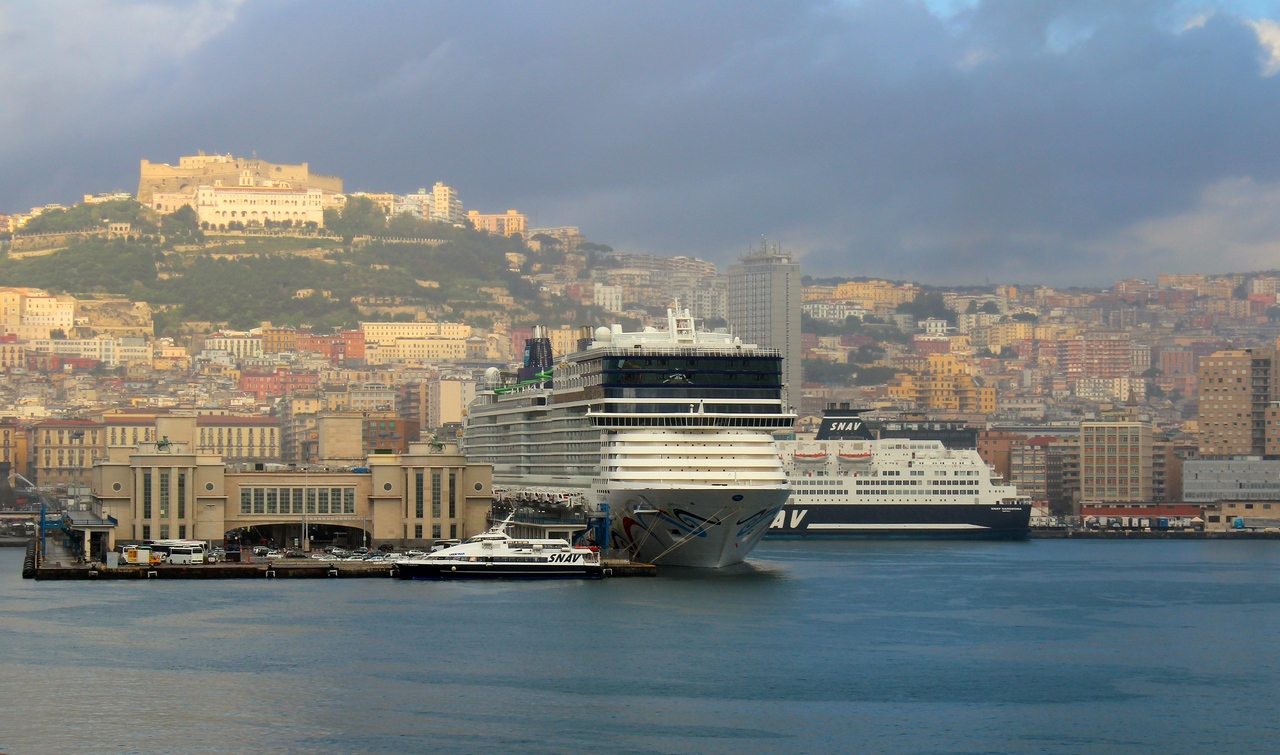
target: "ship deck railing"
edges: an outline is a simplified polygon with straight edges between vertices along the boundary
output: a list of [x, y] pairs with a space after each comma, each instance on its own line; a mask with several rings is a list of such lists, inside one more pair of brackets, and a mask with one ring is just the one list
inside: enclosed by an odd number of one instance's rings
[[640, 353], [659, 353], [664, 356], [713, 357], [741, 357], [745, 356], [762, 357], [782, 357], [781, 350], [766, 348], [718, 347], [702, 347], [670, 346], [658, 343], [625, 347], [612, 347], [596, 348], [567, 355], [571, 359], [578, 357], [586, 357], [633, 356]]

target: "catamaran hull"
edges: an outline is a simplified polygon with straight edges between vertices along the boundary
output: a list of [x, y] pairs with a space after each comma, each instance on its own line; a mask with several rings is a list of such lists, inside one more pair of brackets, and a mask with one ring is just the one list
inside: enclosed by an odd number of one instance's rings
[[607, 498], [611, 514], [611, 546], [626, 549], [636, 561], [665, 565], [711, 568], [728, 566], [742, 562], [766, 534], [768, 527], [790, 495], [787, 488], [717, 487], [632, 490], [612, 490]]
[[411, 580], [500, 579], [523, 580], [552, 579], [597, 579], [603, 577], [603, 568], [598, 564], [530, 565], [472, 562], [458, 562], [437, 564], [401, 564], [397, 566], [397, 576], [402, 579]]

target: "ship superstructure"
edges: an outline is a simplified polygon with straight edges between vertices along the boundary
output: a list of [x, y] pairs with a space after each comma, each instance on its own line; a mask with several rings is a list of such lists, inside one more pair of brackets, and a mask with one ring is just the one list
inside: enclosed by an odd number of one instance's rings
[[770, 537], [858, 537], [879, 536], [1021, 538], [1029, 534], [1030, 502], [1018, 496], [1015, 486], [1004, 484], [974, 449], [947, 449], [941, 441], [900, 438], [876, 439], [867, 434], [855, 413], [828, 413], [816, 440], [778, 441], [779, 449], [793, 491], [786, 505], [770, 523]]
[[688, 311], [668, 310], [668, 328], [625, 333], [621, 327], [599, 328], [579, 343], [579, 350], [549, 365], [544, 344], [536, 331], [524, 367], [514, 379], [492, 368], [469, 410], [462, 443], [468, 458], [493, 464], [495, 491], [514, 500], [580, 508], [587, 514], [608, 511], [612, 544], [628, 549], [634, 558], [651, 563], [714, 567], [740, 562], [758, 542], [790, 493], [771, 432], [790, 426], [795, 418], [782, 406], [781, 353], [741, 342], [728, 333], [698, 331]]

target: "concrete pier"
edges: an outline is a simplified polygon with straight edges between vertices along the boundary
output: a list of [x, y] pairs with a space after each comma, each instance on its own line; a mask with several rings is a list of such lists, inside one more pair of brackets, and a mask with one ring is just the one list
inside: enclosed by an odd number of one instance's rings
[[[387, 578], [396, 576], [396, 564], [349, 562], [300, 562], [226, 563], [184, 566], [163, 564], [150, 566], [122, 565], [111, 569], [98, 564], [65, 566], [41, 565], [28, 572], [24, 569], [24, 577], [50, 581], [65, 580], [105, 580], [174, 579], [197, 580], [230, 579], [316, 579], [339, 578]], [[605, 561], [603, 565], [605, 578], [638, 577], [656, 577], [657, 569], [654, 565], [621, 561]]]
[[33, 575], [35, 580], [180, 579], [192, 580], [229, 579], [371, 578], [392, 576], [394, 566], [389, 564], [376, 564], [320, 562], [316, 563], [272, 563], [250, 564], [228, 563], [184, 566], [163, 564], [150, 566], [124, 565], [113, 568], [105, 568], [100, 565], [38, 566]]

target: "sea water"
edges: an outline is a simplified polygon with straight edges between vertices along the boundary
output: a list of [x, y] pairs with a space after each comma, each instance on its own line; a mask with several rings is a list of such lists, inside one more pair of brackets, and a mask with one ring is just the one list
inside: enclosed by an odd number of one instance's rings
[[518, 753], [910, 753], [1277, 752], [1280, 737], [1280, 542], [1047, 540], [1016, 543], [908, 542], [768, 542], [758, 548], [748, 565], [717, 571], [664, 569], [658, 578], [528, 583], [440, 583], [387, 580], [36, 582], [20, 579], [21, 549], [0, 551], [0, 753], [145, 752]]

